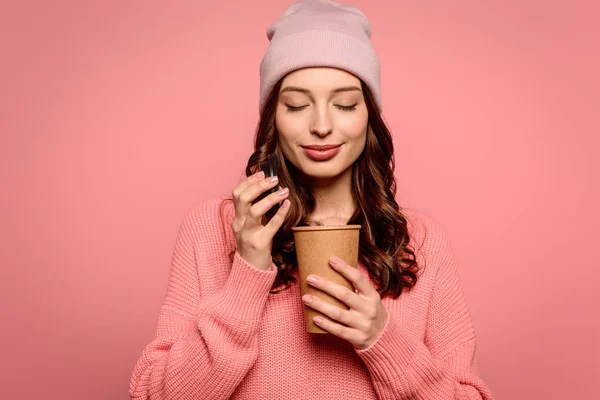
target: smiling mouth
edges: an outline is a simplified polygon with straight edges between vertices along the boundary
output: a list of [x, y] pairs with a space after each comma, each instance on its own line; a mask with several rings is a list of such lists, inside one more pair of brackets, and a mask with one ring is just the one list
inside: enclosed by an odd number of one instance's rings
[[340, 151], [341, 145], [328, 145], [326, 146], [303, 146], [304, 151], [308, 157], [315, 161], [326, 161], [332, 158]]
[[313, 150], [317, 150], [321, 151], [328, 150], [341, 146], [341, 144], [331, 144], [329, 145], [313, 145], [303, 146], [301, 147], [307, 148]]

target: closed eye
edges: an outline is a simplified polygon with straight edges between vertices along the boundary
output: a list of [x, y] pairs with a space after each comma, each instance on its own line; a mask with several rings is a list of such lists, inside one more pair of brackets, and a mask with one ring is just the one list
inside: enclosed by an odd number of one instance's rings
[[287, 111], [290, 112], [295, 112], [300, 111], [305, 108], [307, 107], [307, 105], [303, 106], [296, 107], [292, 106], [286, 105], [287, 107]]
[[[307, 105], [303, 106], [293, 107], [295, 106], [286, 105], [288, 113], [289, 112], [297, 112], [302, 110], [307, 107]], [[337, 108], [344, 111], [355, 111], [356, 109], [357, 104], [353, 104], [355, 105], [348, 106], [336, 105]]]
[[355, 111], [356, 109], [357, 104], [356, 104], [349, 106], [345, 106], [337, 105], [335, 106], [342, 110], [347, 111]]

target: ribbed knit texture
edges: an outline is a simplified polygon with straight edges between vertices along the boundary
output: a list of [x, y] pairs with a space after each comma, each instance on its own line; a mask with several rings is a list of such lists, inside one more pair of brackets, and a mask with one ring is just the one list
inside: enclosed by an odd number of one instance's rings
[[363, 12], [355, 7], [328, 0], [303, 0], [292, 3], [277, 20], [267, 28], [267, 37], [270, 41], [260, 65], [259, 113], [261, 114], [271, 91], [278, 81], [290, 72], [307, 67], [331, 67], [348, 71], [364, 81], [372, 93], [379, 112], [383, 112], [380, 85], [380, 62], [371, 41], [371, 28], [369, 20]]
[[[159, 315], [155, 338], [143, 351], [134, 369], [130, 384], [130, 396], [134, 399], [378, 399], [493, 399], [492, 394], [479, 375], [475, 335], [451, 248], [444, 233], [432, 219], [420, 213], [406, 211], [412, 243], [417, 250], [417, 259], [424, 267], [414, 288], [397, 299], [384, 298], [383, 302], [388, 312], [388, 321], [379, 339], [367, 349], [357, 350], [349, 343], [332, 335], [313, 335], [305, 332], [299, 283], [278, 294], [269, 294], [277, 271], [262, 271], [249, 264], [235, 251], [232, 261], [228, 255], [237, 249], [231, 226], [234, 215], [233, 205], [228, 202], [221, 208], [222, 196], [203, 202], [189, 212], [182, 222], [174, 248], [167, 293]], [[359, 270], [368, 277], [364, 265], [358, 264]]]

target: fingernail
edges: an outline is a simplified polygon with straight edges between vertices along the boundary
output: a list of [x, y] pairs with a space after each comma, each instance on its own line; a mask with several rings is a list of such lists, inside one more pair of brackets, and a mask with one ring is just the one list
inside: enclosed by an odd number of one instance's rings
[[316, 317], [315, 316], [314, 321], [316, 324], [321, 324], [322, 320], [320, 317]]
[[264, 170], [263, 172], [262, 170], [258, 172], [256, 176], [258, 176], [256, 177], [260, 179], [264, 178], [265, 175]]
[[278, 178], [277, 176], [274, 176], [270, 177], [266, 180], [271, 183], [276, 182], [277, 182]]
[[280, 189], [279, 194], [281, 196], [285, 196], [288, 192], [289, 189], [287, 188], [285, 188], [281, 190]]
[[312, 301], [312, 297], [310, 295], [306, 295], [302, 297], [302, 299], [306, 304], [310, 304]]
[[336, 265], [339, 264], [339, 258], [335, 257], [337, 256], [333, 256], [331, 257], [330, 258], [330, 262], [332, 265]]
[[317, 278], [314, 276], [311, 275], [307, 277], [307, 281], [310, 283], [315, 283], [317, 282]]

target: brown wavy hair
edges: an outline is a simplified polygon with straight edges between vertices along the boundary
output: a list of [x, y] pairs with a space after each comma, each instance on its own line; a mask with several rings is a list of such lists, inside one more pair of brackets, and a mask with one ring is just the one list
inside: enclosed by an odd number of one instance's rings
[[[405, 290], [409, 290], [416, 284], [418, 268], [414, 249], [410, 243], [407, 221], [395, 199], [396, 191], [394, 152], [391, 133], [378, 110], [368, 87], [361, 79], [361, 85], [369, 116], [369, 124], [365, 148], [352, 167], [352, 191], [357, 207], [348, 224], [361, 224], [359, 244], [359, 262], [365, 266], [372, 279], [377, 285], [377, 290], [382, 298], [388, 296], [396, 298]], [[283, 225], [273, 238], [272, 258], [279, 271], [270, 293], [278, 293], [297, 280], [291, 273], [296, 267], [296, 254], [292, 226], [320, 225], [308, 218], [315, 208], [315, 200], [310, 188], [303, 183], [298, 171], [284, 156], [278, 145], [278, 134], [275, 123], [276, 108], [283, 77], [276, 85], [267, 100], [257, 127], [254, 142], [254, 151], [247, 163], [245, 174], [249, 176], [259, 171], [260, 163], [265, 162], [270, 154], [276, 154], [279, 162], [279, 184], [289, 189], [290, 209]], [[269, 219], [275, 214], [272, 208], [265, 218]]]

